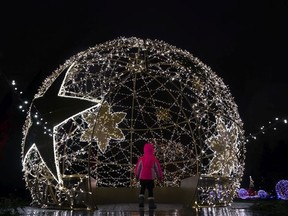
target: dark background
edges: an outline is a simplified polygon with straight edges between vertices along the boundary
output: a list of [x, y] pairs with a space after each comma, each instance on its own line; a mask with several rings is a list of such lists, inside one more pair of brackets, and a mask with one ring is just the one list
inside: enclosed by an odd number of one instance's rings
[[[0, 124], [0, 196], [4, 196], [9, 193], [26, 194], [22, 178], [21, 155], [22, 126], [26, 115], [17, 108], [25, 100], [31, 100], [41, 82], [67, 59], [73, 55], [97, 44], [123, 36], [129, 37], [134, 36], [142, 38], [159, 39], [177, 47], [188, 51], [212, 68], [224, 81], [229, 88], [237, 103], [247, 138], [250, 133], [256, 134], [257, 140], [251, 140], [247, 143], [246, 168], [243, 178], [242, 187], [248, 187], [250, 174], [254, 180], [256, 189], [262, 188], [268, 190], [272, 190], [279, 179], [288, 179], [288, 134], [287, 126], [281, 121], [287, 117], [288, 105], [287, 75], [288, 39], [287, 27], [288, 21], [288, 0], [240, 1], [235, 0], [205, 1], [130, 1], [92, 1], [84, 0], [79, 2], [67, 1], [6, 1], [0, 5]], [[266, 127], [273, 124], [277, 125], [277, 130], [265, 129], [265, 135], [258, 134], [262, 125]], [[12, 79], [16, 81], [18, 90], [13, 90], [11, 83]], [[274, 117], [281, 117], [278, 124]], [[21, 96], [20, 91], [25, 92]]]

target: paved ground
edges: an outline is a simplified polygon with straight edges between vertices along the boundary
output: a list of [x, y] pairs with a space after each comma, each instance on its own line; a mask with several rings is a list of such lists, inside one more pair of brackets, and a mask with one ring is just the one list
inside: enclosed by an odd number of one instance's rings
[[86, 211], [80, 210], [76, 211], [64, 210], [42, 209], [27, 207], [20, 211], [21, 215], [40, 216], [103, 216], [164, 216], [225, 216], [260, 216], [260, 214], [253, 213], [249, 209], [250, 203], [240, 202], [242, 203], [234, 203], [229, 207], [208, 208], [194, 209], [184, 209], [181, 205], [173, 204], [158, 204], [156, 210], [150, 210], [146, 207], [140, 210], [136, 203], [126, 204], [116, 204], [102, 205], [98, 205], [98, 210], [92, 211]]

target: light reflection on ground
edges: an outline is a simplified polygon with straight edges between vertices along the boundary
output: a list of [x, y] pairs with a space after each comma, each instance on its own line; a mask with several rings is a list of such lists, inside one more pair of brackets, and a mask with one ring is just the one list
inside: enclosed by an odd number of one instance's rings
[[147, 207], [141, 210], [138, 208], [137, 204], [117, 204], [113, 205], [104, 205], [98, 206], [98, 210], [93, 211], [77, 210], [65, 210], [45, 209], [29, 207], [25, 207], [19, 211], [20, 215], [39, 216], [187, 216], [237, 216], [261, 216], [258, 214], [249, 210], [249, 204], [233, 205], [230, 207], [204, 208], [198, 209], [183, 209], [180, 205], [170, 204], [158, 204], [157, 209], [153, 210], [149, 210]]

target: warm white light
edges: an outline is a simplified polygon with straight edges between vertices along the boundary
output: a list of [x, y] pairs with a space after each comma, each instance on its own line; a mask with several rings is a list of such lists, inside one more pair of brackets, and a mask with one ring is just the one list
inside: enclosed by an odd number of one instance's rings
[[[72, 57], [56, 70], [45, 80], [34, 98], [42, 97], [59, 75], [65, 72], [65, 78], [58, 95], [62, 97], [76, 98], [95, 102], [97, 105], [74, 115], [48, 130], [53, 138], [53, 145], [57, 175], [53, 176], [37, 149], [36, 145], [23, 155], [24, 177], [34, 202], [40, 205], [74, 205], [65, 201], [77, 194], [71, 191], [80, 191], [87, 194], [92, 193], [86, 189], [81, 188], [80, 183], [84, 180], [95, 179], [95, 187], [138, 187], [131, 171], [135, 167], [134, 161], [143, 154], [143, 146], [140, 142], [149, 141], [154, 143], [156, 155], [159, 159], [165, 173], [164, 183], [159, 186], [166, 187], [178, 187], [182, 179], [194, 175], [200, 175], [198, 193], [200, 198], [196, 205], [207, 205], [214, 206], [216, 198], [223, 204], [230, 203], [239, 184], [244, 171], [244, 165], [245, 153], [243, 125], [233, 98], [224, 82], [207, 66], [191, 54], [161, 41], [144, 40], [136, 38], [121, 38], [91, 48]], [[37, 119], [42, 113], [31, 114], [29, 110], [23, 130], [24, 137], [28, 133], [31, 122], [30, 115]], [[70, 176], [77, 176], [71, 184], [63, 184], [65, 177]], [[213, 184], [208, 186], [203, 183], [208, 179], [213, 179]], [[53, 189], [44, 191], [47, 185]], [[46, 133], [46, 127], [42, 128], [41, 132]], [[227, 187], [226, 192], [222, 191], [221, 187]]]

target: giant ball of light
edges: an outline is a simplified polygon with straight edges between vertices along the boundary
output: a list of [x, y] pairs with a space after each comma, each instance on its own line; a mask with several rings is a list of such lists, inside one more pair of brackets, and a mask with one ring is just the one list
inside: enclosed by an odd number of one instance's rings
[[237, 106], [227, 86], [219, 76], [197, 58], [188, 52], [158, 40], [133, 38], [120, 38], [97, 45], [73, 56], [57, 69], [43, 82], [31, 105], [23, 131], [24, 135], [22, 157], [25, 180], [33, 195], [39, 191], [35, 186], [43, 188], [47, 185], [53, 185], [58, 194], [77, 188], [79, 184], [73, 178], [73, 184], [66, 183], [68, 178], [78, 176], [80, 182], [88, 178], [94, 180], [96, 187], [136, 187], [133, 169], [138, 158], [142, 155], [144, 143], [149, 141], [155, 145], [155, 153], [163, 168], [165, 175], [163, 186], [179, 186], [182, 179], [198, 174], [232, 178], [234, 190], [238, 187], [243, 173], [245, 149], [242, 125]]

